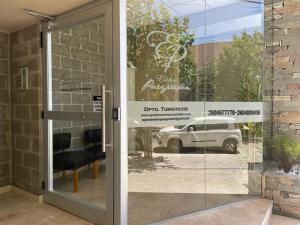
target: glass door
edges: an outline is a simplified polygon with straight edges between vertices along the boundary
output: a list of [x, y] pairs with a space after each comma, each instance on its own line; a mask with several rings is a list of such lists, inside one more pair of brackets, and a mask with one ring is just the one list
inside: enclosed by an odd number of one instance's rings
[[45, 90], [44, 95], [44, 144], [46, 151], [45, 169], [46, 173], [45, 196], [46, 202], [70, 212], [96, 224], [105, 225], [113, 224], [113, 160], [112, 143], [113, 143], [111, 110], [112, 106], [112, 10], [110, 2], [89, 5], [61, 16], [54, 21], [44, 25], [43, 35], [44, 39], [45, 61], [47, 78], [44, 83]]

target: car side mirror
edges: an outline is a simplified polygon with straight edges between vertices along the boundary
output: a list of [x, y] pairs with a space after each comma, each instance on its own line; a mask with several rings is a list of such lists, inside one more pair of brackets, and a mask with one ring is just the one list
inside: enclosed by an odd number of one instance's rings
[[189, 132], [193, 132], [194, 131], [194, 127], [189, 127], [188, 130]]

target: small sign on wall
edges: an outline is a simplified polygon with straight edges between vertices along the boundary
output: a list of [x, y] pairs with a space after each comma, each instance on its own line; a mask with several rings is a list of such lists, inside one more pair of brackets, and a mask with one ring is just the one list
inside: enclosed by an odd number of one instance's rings
[[26, 66], [22, 67], [20, 69], [20, 84], [18, 88], [18, 89], [22, 91], [27, 90], [28, 90], [28, 67]]
[[101, 112], [102, 110], [102, 96], [93, 96], [93, 112]]

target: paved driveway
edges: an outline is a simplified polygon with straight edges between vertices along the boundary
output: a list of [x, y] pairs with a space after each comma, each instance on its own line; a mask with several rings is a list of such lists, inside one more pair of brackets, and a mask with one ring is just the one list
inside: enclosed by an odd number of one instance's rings
[[218, 150], [208, 150], [203, 155], [203, 150], [193, 151], [187, 154], [153, 153], [152, 158], [144, 158], [143, 155], [129, 157], [129, 192], [136, 192], [172, 193], [200, 193], [223, 194], [248, 194], [248, 162], [262, 162], [262, 156], [261, 145], [247, 144], [243, 144], [239, 149], [239, 154], [228, 154]]

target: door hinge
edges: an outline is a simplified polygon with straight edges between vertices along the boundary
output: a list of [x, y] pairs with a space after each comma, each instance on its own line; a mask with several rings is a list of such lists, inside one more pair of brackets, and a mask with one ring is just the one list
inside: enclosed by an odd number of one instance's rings
[[45, 191], [45, 181], [42, 181], [41, 186], [43, 191], [44, 189]]
[[44, 111], [41, 111], [41, 118], [44, 119]]
[[112, 116], [113, 120], [118, 121], [120, 121], [120, 108], [113, 108], [112, 111]]
[[43, 32], [40, 32], [40, 47], [43, 48]]

